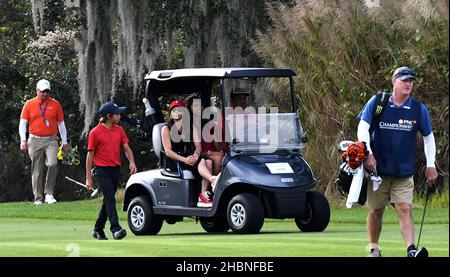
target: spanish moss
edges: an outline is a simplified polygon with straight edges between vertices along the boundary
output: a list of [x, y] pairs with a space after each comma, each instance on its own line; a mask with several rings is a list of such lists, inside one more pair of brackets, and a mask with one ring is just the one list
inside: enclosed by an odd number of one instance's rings
[[[249, 41], [256, 29], [267, 23], [263, 1], [252, 0], [248, 1], [215, 1], [211, 0], [197, 1], [174, 1], [162, 0], [154, 1], [86, 0], [74, 1], [66, 0], [66, 6], [75, 7], [81, 22], [75, 41], [75, 47], [78, 57], [78, 77], [80, 97], [80, 111], [84, 113], [84, 135], [93, 121], [99, 104], [113, 97], [118, 88], [118, 84], [125, 78], [130, 80], [134, 91], [129, 91], [135, 99], [141, 90], [144, 76], [149, 70], [185, 67], [246, 66], [257, 65], [256, 59], [251, 55]], [[36, 32], [47, 32], [43, 16], [47, 1], [43, 0], [32, 0], [33, 20]]]

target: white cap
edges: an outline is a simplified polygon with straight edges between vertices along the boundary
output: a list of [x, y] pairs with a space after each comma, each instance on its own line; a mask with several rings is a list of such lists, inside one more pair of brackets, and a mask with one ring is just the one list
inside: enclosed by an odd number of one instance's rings
[[47, 90], [51, 90], [50, 88], [50, 84], [48, 80], [42, 79], [38, 81], [36, 86], [37, 90], [43, 91], [49, 89]]

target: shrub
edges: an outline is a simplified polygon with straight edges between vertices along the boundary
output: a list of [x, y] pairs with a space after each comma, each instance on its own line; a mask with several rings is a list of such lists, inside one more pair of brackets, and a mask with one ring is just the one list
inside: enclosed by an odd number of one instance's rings
[[[311, 163], [320, 183], [319, 189], [324, 190], [333, 184], [339, 162], [337, 143], [343, 139], [356, 139], [357, 116], [366, 101], [379, 90], [391, 90], [390, 76], [394, 69], [403, 65], [414, 67], [419, 76], [414, 89], [414, 96], [425, 103], [429, 109], [437, 144], [437, 164], [443, 168], [448, 168], [448, 1], [420, 1], [410, 0], [401, 5], [394, 0], [380, 0], [381, 7], [368, 8], [363, 1], [296, 0], [289, 4], [268, 2], [267, 11], [273, 26], [264, 32], [258, 31], [255, 39], [252, 43], [253, 49], [262, 60], [277, 67], [288, 67], [297, 71], [296, 86], [300, 107], [298, 112], [304, 123], [304, 129], [309, 131], [310, 143], [304, 154]], [[424, 154], [418, 156], [419, 168], [417, 176], [418, 182], [422, 182], [425, 161]], [[271, 87], [283, 86], [282, 84], [272, 83]]]

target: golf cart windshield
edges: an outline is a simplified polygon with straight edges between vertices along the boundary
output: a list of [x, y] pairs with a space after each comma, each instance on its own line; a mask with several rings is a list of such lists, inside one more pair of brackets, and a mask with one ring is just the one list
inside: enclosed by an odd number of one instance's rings
[[263, 152], [268, 153], [281, 149], [300, 149], [304, 147], [301, 141], [302, 133], [300, 122], [294, 113], [288, 113], [282, 114], [274, 113], [244, 114], [227, 114], [226, 119], [228, 132], [227, 133], [228, 138], [231, 143], [232, 150], [236, 152], [241, 151]]

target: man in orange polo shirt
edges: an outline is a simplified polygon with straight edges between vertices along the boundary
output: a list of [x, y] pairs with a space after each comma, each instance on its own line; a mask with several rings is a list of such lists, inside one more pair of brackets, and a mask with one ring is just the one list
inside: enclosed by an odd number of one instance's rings
[[[63, 111], [60, 103], [49, 96], [51, 90], [49, 81], [43, 79], [38, 81], [37, 86], [37, 97], [31, 99], [26, 102], [22, 110], [19, 128], [19, 132], [21, 140], [20, 149], [24, 152], [28, 151], [31, 161], [32, 183], [34, 198], [34, 204], [39, 205], [44, 201], [49, 204], [57, 203], [53, 195], [56, 180], [57, 172], [58, 130], [63, 144], [63, 151], [67, 152], [71, 149], [67, 144], [67, 133], [64, 121]], [[43, 178], [44, 164], [48, 167], [45, 186], [45, 191], [42, 185]], [[29, 138], [26, 137], [27, 129], [28, 125]]]

